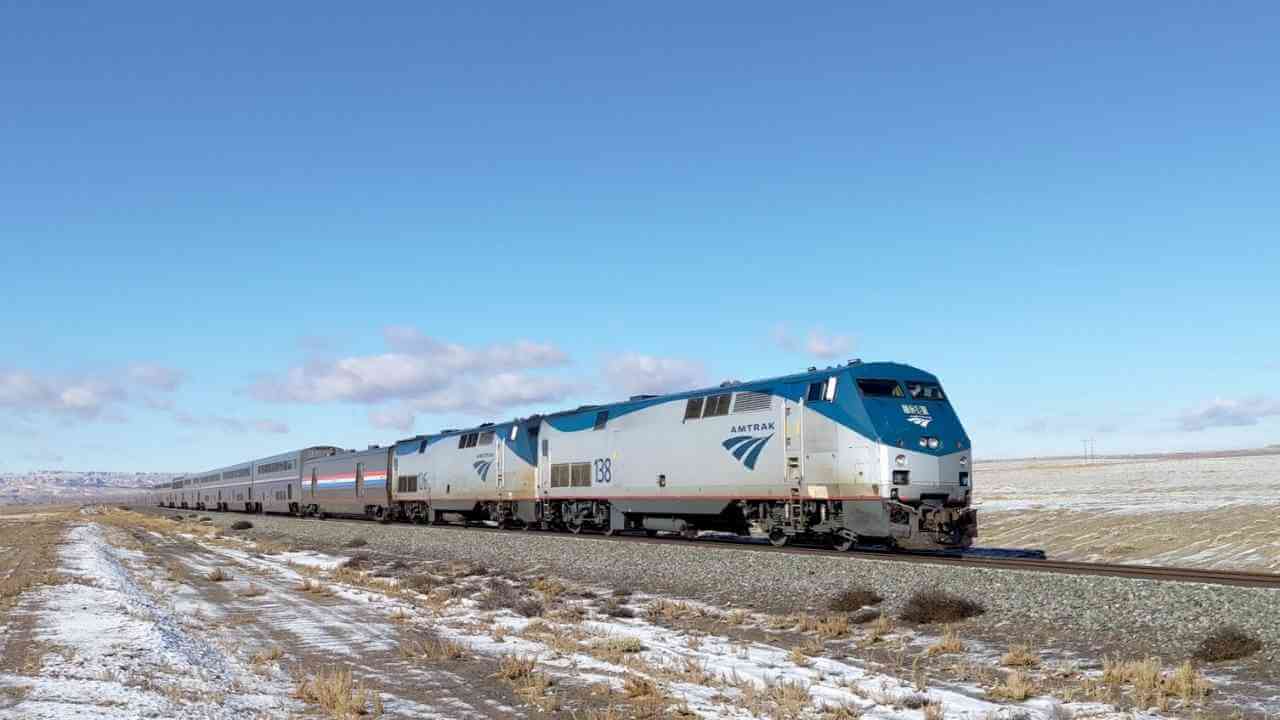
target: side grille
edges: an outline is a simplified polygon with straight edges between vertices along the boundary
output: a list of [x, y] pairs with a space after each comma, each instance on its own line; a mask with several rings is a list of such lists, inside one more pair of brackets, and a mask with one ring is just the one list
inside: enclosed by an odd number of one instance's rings
[[736, 393], [733, 410], [733, 414], [752, 412], [771, 409], [772, 395], [764, 393], [745, 391]]

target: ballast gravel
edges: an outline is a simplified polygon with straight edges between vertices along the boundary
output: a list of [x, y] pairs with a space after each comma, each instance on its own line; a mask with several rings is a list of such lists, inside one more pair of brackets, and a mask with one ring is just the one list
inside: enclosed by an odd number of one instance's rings
[[[254, 529], [235, 534], [281, 538], [339, 553], [356, 537], [368, 542], [360, 550], [413, 560], [466, 561], [511, 574], [545, 573], [585, 583], [699, 600], [717, 605], [773, 612], [823, 612], [832, 595], [856, 587], [874, 590], [884, 598], [883, 611], [895, 615], [915, 591], [937, 588], [981, 602], [987, 612], [965, 625], [966, 636], [999, 646], [1018, 641], [1091, 660], [1107, 656], [1134, 657], [1157, 656], [1172, 663], [1189, 657], [1206, 633], [1230, 623], [1257, 635], [1264, 643], [1263, 651], [1247, 661], [1246, 673], [1260, 680], [1274, 678], [1280, 686], [1280, 590], [915, 563], [843, 555], [786, 553], [759, 546], [701, 541], [646, 542], [535, 531], [509, 531], [441, 526], [384, 525], [365, 521], [301, 519], [282, 516], [253, 516]], [[225, 528], [245, 516], [214, 512], [214, 523]]]

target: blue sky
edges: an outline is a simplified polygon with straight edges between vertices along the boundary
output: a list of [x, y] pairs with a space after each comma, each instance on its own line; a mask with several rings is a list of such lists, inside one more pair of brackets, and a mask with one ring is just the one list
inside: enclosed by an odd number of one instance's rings
[[981, 455], [1002, 457], [1077, 452], [1086, 436], [1103, 452], [1251, 447], [1280, 442], [1280, 289], [1280, 94], [1275, 93], [1280, 7], [1273, 3], [1064, 3], [1057, 9], [945, 4], [887, 7], [845, 3], [796, 8], [738, 2], [614, 4], [256, 4], [0, 5], [0, 245], [5, 261], [0, 323], [0, 471], [40, 468], [189, 471], [308, 444], [360, 446], [459, 424], [623, 397], [630, 392], [773, 375], [854, 358], [906, 361], [940, 375]]

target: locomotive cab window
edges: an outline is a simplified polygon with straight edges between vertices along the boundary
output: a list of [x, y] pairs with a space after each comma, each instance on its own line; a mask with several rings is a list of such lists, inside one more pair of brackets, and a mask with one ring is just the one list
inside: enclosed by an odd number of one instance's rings
[[806, 403], [825, 402], [829, 402], [834, 400], [837, 381], [837, 378], [833, 376], [821, 381], [812, 382], [808, 386], [806, 394]]
[[593, 425], [593, 430], [600, 430], [605, 428], [609, 417], [609, 412], [606, 410], [597, 413]]
[[923, 400], [944, 400], [946, 399], [939, 385], [932, 383], [907, 383], [907, 389], [912, 399]]
[[478, 444], [482, 446], [492, 445], [494, 441], [494, 431], [485, 431], [479, 435]]
[[900, 398], [904, 397], [904, 393], [899, 383], [895, 380], [873, 379], [857, 379], [857, 385], [865, 397], [887, 397]]

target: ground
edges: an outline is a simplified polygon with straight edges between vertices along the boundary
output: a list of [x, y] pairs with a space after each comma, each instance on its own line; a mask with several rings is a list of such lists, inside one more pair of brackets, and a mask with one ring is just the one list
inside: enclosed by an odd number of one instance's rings
[[1085, 462], [1079, 459], [1026, 460], [979, 463], [974, 469], [975, 501], [980, 510], [980, 545], [992, 547], [1039, 547], [1057, 559], [1132, 563], [1280, 572], [1280, 458], [1280, 454], [1234, 455], [1198, 455], [1135, 459], [1107, 459]]
[[298, 549], [259, 535], [227, 533], [193, 515], [178, 520], [151, 514], [97, 508], [0, 518], [0, 546], [22, 549], [20, 562], [5, 552], [4, 656], [0, 664], [0, 718], [260, 717], [585, 718], [882, 718], [886, 719], [1132, 717], [1131, 707], [1152, 708], [1145, 716], [1212, 714], [1212, 685], [1193, 667], [1097, 666], [1043, 657], [1033, 647], [1013, 654], [965, 638], [966, 626], [912, 626], [878, 610], [878, 598], [862, 598], [840, 608], [783, 615], [721, 608], [620, 587], [595, 586], [538, 573], [508, 574], [481, 566], [348, 548]]

